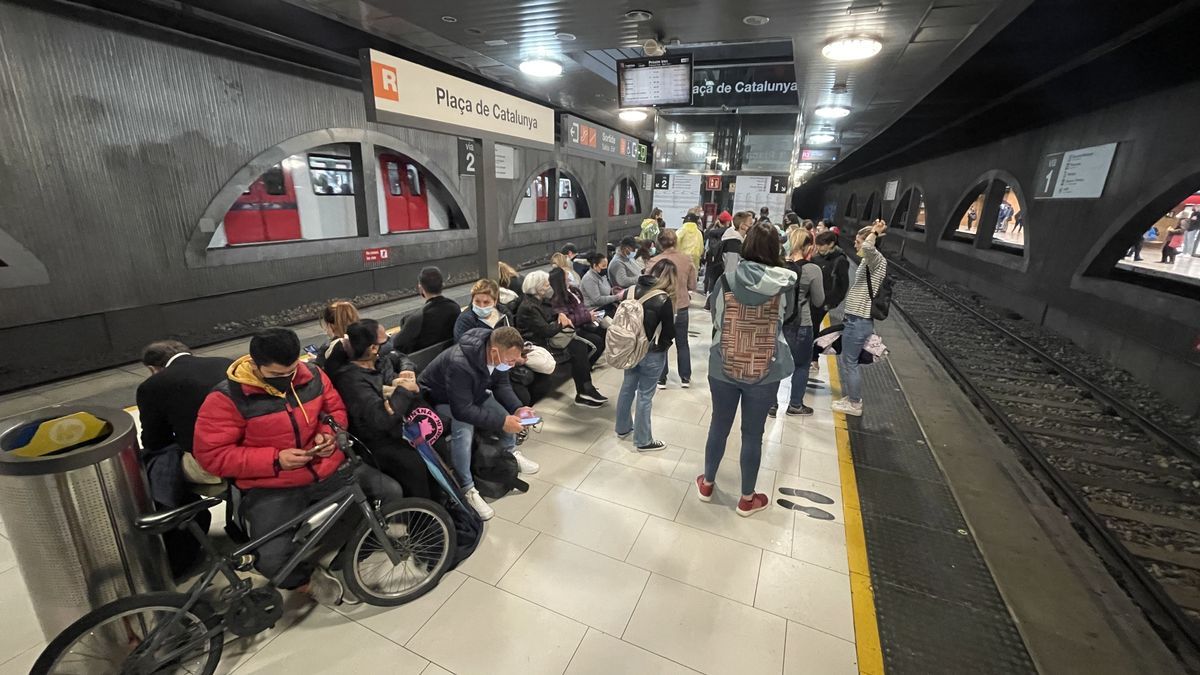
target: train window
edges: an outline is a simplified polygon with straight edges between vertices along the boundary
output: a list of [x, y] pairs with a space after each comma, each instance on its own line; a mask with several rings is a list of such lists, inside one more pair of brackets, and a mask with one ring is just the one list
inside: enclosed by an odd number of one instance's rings
[[993, 249], [1022, 255], [1025, 245], [1025, 233], [1024, 226], [1025, 214], [1016, 191], [1013, 186], [1005, 184], [997, 212], [997, 219], [992, 239]]
[[879, 197], [879, 193], [871, 193], [868, 198], [862, 214], [862, 220], [868, 222], [872, 222], [880, 217], [881, 206]]
[[350, 158], [315, 155], [309, 155], [308, 162], [313, 190], [314, 194], [322, 196], [353, 196], [354, 190], [352, 168], [352, 162]]
[[420, 174], [418, 168], [412, 164], [407, 164], [407, 172], [409, 191], [409, 195], [420, 196], [422, 193]]
[[1162, 281], [1174, 281], [1200, 286], [1200, 191], [1170, 197], [1171, 201], [1180, 200], [1167, 211], [1156, 218], [1152, 215], [1137, 226], [1118, 235], [1121, 247], [1115, 269], [1134, 274], [1144, 283], [1155, 280], [1151, 285], [1172, 292], [1196, 293], [1194, 286], [1183, 287]]
[[276, 164], [267, 170], [262, 177], [262, 181], [266, 194], [276, 196], [286, 195], [286, 190], [285, 181], [282, 166], [281, 164]]
[[965, 202], [956, 213], [955, 228], [950, 234], [950, 238], [966, 241], [974, 241], [979, 225], [979, 221], [983, 212], [987, 183], [983, 183], [974, 188]]
[[392, 161], [385, 161], [386, 173], [385, 177], [388, 193], [392, 196], [403, 196], [398, 162]]
[[569, 220], [590, 217], [590, 211], [586, 195], [581, 185], [573, 175], [560, 169], [558, 173], [557, 188], [557, 220]]
[[624, 215], [634, 215], [642, 212], [639, 192], [634, 181], [627, 177], [621, 177], [615, 184], [609, 199], [609, 216]]

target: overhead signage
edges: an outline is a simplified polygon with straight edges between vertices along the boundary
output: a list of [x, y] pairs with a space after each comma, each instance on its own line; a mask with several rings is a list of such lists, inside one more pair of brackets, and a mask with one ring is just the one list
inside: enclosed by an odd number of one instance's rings
[[840, 148], [806, 148], [801, 151], [801, 161], [819, 162], [824, 161], [832, 162], [837, 160]]
[[692, 104], [692, 58], [690, 54], [674, 54], [665, 56], [630, 59], [617, 61], [619, 107], [686, 106]]
[[500, 144], [495, 144], [495, 174], [498, 179], [516, 179], [516, 174], [515, 149], [511, 146]]
[[637, 150], [637, 161], [640, 163], [647, 163], [649, 158], [649, 146], [643, 143], [639, 143]]
[[885, 184], [885, 188], [883, 198], [884, 201], [894, 201], [896, 198], [899, 183], [898, 179], [889, 181]]
[[771, 176], [769, 192], [772, 194], [786, 194], [788, 191], [788, 177], [784, 175], [782, 176]]
[[[769, 208], [773, 220], [779, 221], [785, 211], [787, 176], [762, 176], [742, 175], [737, 178], [738, 188], [734, 195], [733, 205], [734, 211], [752, 211], [756, 213], [764, 206]], [[782, 191], [775, 190], [782, 186]]]
[[664, 222], [671, 228], [679, 228], [688, 210], [700, 205], [702, 176], [698, 174], [672, 174], [661, 173], [655, 174], [654, 191], [654, 207], [662, 209]]
[[386, 261], [389, 257], [389, 249], [385, 247], [383, 248], [374, 248], [364, 249], [362, 253], [364, 263], [370, 263]]
[[798, 85], [794, 65], [789, 63], [745, 66], [716, 66], [698, 67], [693, 70], [692, 106], [699, 107], [775, 105], [795, 107], [799, 105]]
[[705, 189], [709, 191], [717, 191], [721, 190], [722, 178], [720, 175], [710, 175], [705, 177]]
[[458, 145], [459, 175], [477, 175], [477, 166], [478, 158], [476, 141], [473, 139], [458, 138]]
[[637, 165], [639, 161], [640, 143], [636, 138], [608, 128], [591, 123], [569, 114], [562, 114], [562, 148], [571, 153], [633, 166]]
[[551, 108], [374, 50], [362, 50], [368, 117], [371, 121], [428, 128], [438, 131], [448, 130], [473, 133], [484, 132], [506, 138], [518, 143], [554, 149], [554, 112]]
[[1095, 199], [1102, 195], [1118, 143], [1110, 143], [1105, 145], [1049, 154], [1042, 158], [1035, 180], [1035, 199]]

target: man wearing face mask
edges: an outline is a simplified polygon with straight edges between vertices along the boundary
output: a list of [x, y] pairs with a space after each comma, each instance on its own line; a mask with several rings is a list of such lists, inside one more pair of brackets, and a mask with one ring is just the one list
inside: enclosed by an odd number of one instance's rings
[[613, 288], [626, 289], [636, 286], [643, 269], [642, 263], [637, 262], [638, 242], [632, 237], [625, 237], [620, 241], [618, 249], [608, 266], [608, 274]]
[[[293, 330], [270, 327], [255, 334], [250, 341], [249, 355], [232, 362], [224, 380], [209, 393], [199, 410], [194, 429], [193, 455], [200, 466], [211, 474], [233, 480], [242, 493], [240, 512], [251, 537], [263, 535], [340, 488], [342, 482], [329, 479], [346, 458], [334, 443], [334, 431], [323, 421], [328, 414], [342, 427], [348, 423], [343, 400], [320, 367], [300, 362], [300, 342]], [[340, 604], [343, 592], [339, 580], [309, 562], [300, 565], [281, 581], [281, 588], [306, 590], [324, 604]], [[256, 567], [269, 578], [279, 571], [297, 548], [289, 532], [268, 541], [258, 549]], [[355, 471], [368, 497], [387, 501], [404, 495], [398, 483], [364, 464]]]
[[459, 477], [468, 502], [485, 521], [495, 515], [492, 507], [485, 502], [475, 487], [471, 469], [472, 442], [476, 428], [499, 433], [503, 447], [515, 456], [521, 474], [537, 473], [539, 466], [516, 449], [516, 434], [522, 430], [521, 418], [537, 417], [532, 408], [523, 406], [512, 390], [507, 371], [521, 361], [524, 341], [519, 331], [511, 327], [470, 329], [461, 335], [458, 344], [442, 352], [419, 375], [418, 384], [426, 400], [435, 406], [439, 414], [451, 419], [450, 451], [454, 468]]

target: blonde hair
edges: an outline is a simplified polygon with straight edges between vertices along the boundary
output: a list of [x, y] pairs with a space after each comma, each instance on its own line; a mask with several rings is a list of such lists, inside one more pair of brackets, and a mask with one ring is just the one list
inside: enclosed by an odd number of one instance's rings
[[496, 281], [484, 278], [479, 280], [472, 286], [470, 294], [473, 301], [475, 295], [484, 294], [490, 295], [496, 302], [499, 302], [499, 288]]
[[341, 300], [332, 302], [323, 309], [320, 320], [324, 327], [331, 331], [336, 338], [345, 334], [348, 326], [360, 320], [358, 310], [351, 302]]
[[[651, 290], [663, 290], [672, 301], [675, 299], [678, 282], [678, 270], [675, 264], [668, 259], [664, 258], [659, 261], [648, 273], [657, 278], [656, 282], [651, 288]], [[675, 308], [676, 311], [683, 308]]]
[[797, 260], [803, 257], [806, 253], [805, 249], [811, 245], [811, 236], [807, 229], [799, 227], [788, 232], [789, 255], [788, 260]]
[[513, 279], [519, 276], [519, 274], [516, 269], [501, 260], [498, 264], [498, 280], [501, 285], [508, 286]]
[[565, 271], [570, 271], [572, 268], [570, 260], [566, 255], [558, 251], [551, 256], [551, 262], [555, 267], [559, 267]]

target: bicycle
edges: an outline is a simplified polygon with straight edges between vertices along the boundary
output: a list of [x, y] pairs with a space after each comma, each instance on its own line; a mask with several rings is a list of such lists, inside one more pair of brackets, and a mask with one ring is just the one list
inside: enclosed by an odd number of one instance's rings
[[[328, 416], [324, 421], [334, 428], [338, 446], [348, 458], [328, 480], [344, 480], [344, 486], [278, 527], [222, 555], [192, 516], [223, 501], [213, 496], [179, 508], [138, 518], [135, 527], [154, 536], [182, 527], [198, 539], [209, 562], [206, 570], [187, 592], [153, 592], [122, 598], [97, 608], [67, 627], [44, 650], [30, 672], [36, 674], [137, 675], [178, 672], [212, 675], [220, 661], [226, 632], [244, 638], [270, 629], [282, 615], [283, 600], [277, 584], [295, 569], [343, 517], [358, 508], [364, 516], [338, 554], [337, 560], [349, 590], [367, 605], [393, 606], [408, 602], [434, 589], [446, 571], [456, 544], [456, 529], [444, 507], [428, 499], [402, 498], [382, 506], [369, 500], [353, 471], [363, 462], [352, 448], [351, 436]], [[254, 587], [252, 578], [238, 575], [251, 569], [254, 551], [266, 542], [299, 526], [292, 540], [301, 545], [266, 586]], [[230, 586], [216, 591], [212, 586], [222, 576]]]

